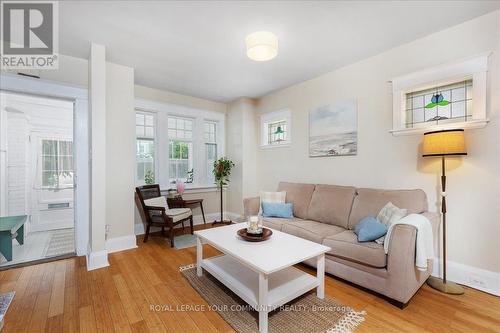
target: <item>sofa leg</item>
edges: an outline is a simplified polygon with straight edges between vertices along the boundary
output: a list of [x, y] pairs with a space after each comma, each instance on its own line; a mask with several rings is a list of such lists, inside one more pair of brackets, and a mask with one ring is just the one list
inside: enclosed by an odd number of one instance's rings
[[388, 302], [393, 305], [403, 310], [409, 305], [410, 301], [409, 301], [405, 303], [392, 299], [388, 299]]

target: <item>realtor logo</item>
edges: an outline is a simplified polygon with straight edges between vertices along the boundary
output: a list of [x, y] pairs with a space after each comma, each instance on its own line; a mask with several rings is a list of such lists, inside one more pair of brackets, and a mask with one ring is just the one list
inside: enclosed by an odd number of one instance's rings
[[58, 69], [58, 59], [57, 55], [58, 47], [58, 2], [54, 1], [2, 1], [2, 14], [1, 35], [2, 39], [1, 48], [1, 66], [6, 69]]

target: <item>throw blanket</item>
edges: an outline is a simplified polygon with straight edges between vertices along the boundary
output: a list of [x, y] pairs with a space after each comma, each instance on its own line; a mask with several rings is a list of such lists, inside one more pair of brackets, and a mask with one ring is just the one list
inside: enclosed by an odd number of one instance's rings
[[385, 253], [388, 253], [390, 239], [393, 228], [398, 224], [402, 224], [414, 226], [417, 230], [416, 241], [416, 260], [415, 264], [418, 270], [425, 271], [427, 270], [427, 259], [434, 259], [434, 249], [432, 227], [430, 222], [427, 218], [420, 214], [410, 214], [389, 226], [389, 228], [385, 238], [384, 247]]

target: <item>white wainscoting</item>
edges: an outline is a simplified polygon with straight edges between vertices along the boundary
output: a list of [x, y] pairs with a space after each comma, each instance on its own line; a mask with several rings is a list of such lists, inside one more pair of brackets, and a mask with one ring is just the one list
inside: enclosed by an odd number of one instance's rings
[[130, 235], [119, 237], [118, 237], [107, 239], [105, 244], [107, 252], [110, 253], [122, 251], [137, 248], [136, 238], [135, 233], [134, 235]]
[[[447, 280], [489, 293], [500, 297], [500, 273], [490, 271], [470, 266], [447, 260]], [[438, 277], [442, 277], [442, 267], [440, 259], [436, 258], [434, 260], [434, 266], [432, 276]]]
[[103, 250], [94, 252], [91, 252], [90, 246], [88, 249], [87, 260], [87, 270], [89, 271], [109, 266], [108, 257], [108, 252], [107, 250]]

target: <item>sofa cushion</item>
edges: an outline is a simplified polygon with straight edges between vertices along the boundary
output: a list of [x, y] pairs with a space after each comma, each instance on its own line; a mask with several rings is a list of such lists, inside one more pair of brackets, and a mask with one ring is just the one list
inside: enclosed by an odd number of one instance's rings
[[306, 219], [307, 215], [308, 209], [315, 186], [314, 184], [306, 184], [296, 183], [280, 182], [278, 187], [278, 191], [286, 191], [286, 203], [293, 203], [294, 207], [294, 216], [299, 218]]
[[330, 236], [343, 232], [347, 229], [344, 228], [319, 222], [307, 220], [297, 220], [282, 224], [282, 231], [287, 233], [293, 235], [321, 244], [324, 238]]
[[282, 225], [286, 223], [289, 223], [295, 221], [304, 221], [301, 219], [293, 218], [289, 219], [285, 218], [265, 217], [262, 217], [263, 226], [266, 227], [277, 230], [281, 231], [282, 229]]
[[383, 245], [378, 244], [374, 242], [358, 242], [356, 234], [351, 230], [347, 230], [341, 233], [326, 237], [323, 241], [322, 244], [331, 248], [328, 254], [360, 263], [374, 267], [385, 267], [387, 264], [387, 255], [385, 254]]
[[262, 205], [264, 202], [271, 203], [285, 203], [286, 194], [287, 193], [283, 191], [279, 192], [276, 192], [260, 191], [260, 202], [259, 215], [262, 215]]
[[348, 220], [354, 198], [356, 191], [354, 187], [327, 185], [316, 185], [311, 200], [308, 210], [308, 219], [335, 225], [345, 228], [348, 228]]
[[[356, 224], [353, 230], [356, 235], [359, 242], [369, 242], [378, 240], [380, 238], [385, 236], [388, 230], [386, 225], [380, 222], [374, 217], [366, 217], [361, 220], [358, 224]], [[376, 242], [380, 245], [382, 243]]]
[[359, 188], [353, 202], [352, 209], [350, 214], [348, 227], [351, 229], [363, 218], [367, 216], [376, 216], [383, 207], [389, 202], [391, 202], [398, 207], [403, 209], [407, 209], [409, 214], [414, 213], [418, 214], [427, 211], [427, 198], [425, 192], [419, 189], [413, 190], [383, 190], [375, 189]]
[[268, 217], [293, 218], [293, 203], [280, 203], [262, 202], [262, 208], [263, 212], [261, 216]]

